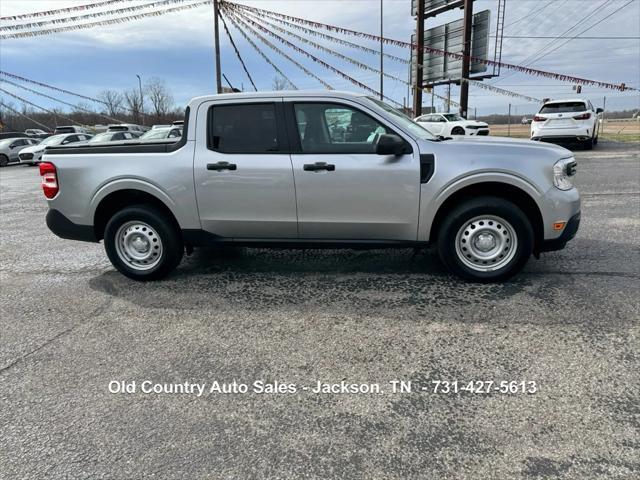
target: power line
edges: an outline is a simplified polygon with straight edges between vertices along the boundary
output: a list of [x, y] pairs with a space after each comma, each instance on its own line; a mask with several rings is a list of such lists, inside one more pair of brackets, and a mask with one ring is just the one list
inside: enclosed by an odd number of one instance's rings
[[[635, 90], [623, 84], [618, 84], [576, 77], [514, 64], [464, 55], [440, 49], [425, 46], [423, 51], [436, 55], [442, 56], [456, 60], [461, 60], [469, 57], [472, 61], [492, 66], [499, 66], [523, 73], [549, 78], [553, 78], [571, 83], [578, 83], [621, 91]], [[417, 45], [407, 42], [383, 37], [346, 28], [314, 21], [310, 21], [303, 18], [288, 15], [235, 3], [225, 0], [224, 6], [234, 10], [249, 11], [261, 14], [271, 14], [289, 21], [307, 25], [313, 28], [321, 28], [338, 33], [352, 35], [360, 38], [384, 43], [388, 45], [417, 49]]]
[[[563, 36], [570, 32], [599, 12], [604, 5], [611, 2], [613, 0], [603, 0], [601, 3], [579, 20], [572, 26], [557, 36], [550, 42], [549, 42], [532, 54], [525, 58], [521, 63], [522, 65], [526, 66], [531, 65], [532, 62], [536, 61], [537, 57], [548, 48], [557, 43], [559, 36]], [[502, 81], [515, 75], [515, 72], [511, 72], [491, 83], [494, 85]]]
[[223, 16], [221, 14], [219, 19], [221, 19], [225, 30], [229, 38], [231, 44], [234, 49], [235, 53], [252, 85], [256, 93], [258, 90], [244, 62], [230, 32]]
[[640, 36], [506, 36], [506, 35], [502, 38], [517, 39], [556, 39], [585, 40], [592, 40], [596, 39], [609, 40], [639, 40]]
[[590, 26], [580, 32], [575, 36], [570, 38], [566, 41], [562, 43], [535, 60], [538, 61], [547, 56], [553, 52], [557, 50], [563, 46], [571, 40], [578, 38], [579, 35], [588, 31], [617, 13], [624, 8], [633, 2], [635, 0], [630, 0], [606, 16]]

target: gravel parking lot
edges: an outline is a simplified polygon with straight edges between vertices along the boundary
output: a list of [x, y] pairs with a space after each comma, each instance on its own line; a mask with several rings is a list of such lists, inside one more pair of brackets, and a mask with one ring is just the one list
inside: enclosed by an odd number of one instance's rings
[[[167, 281], [144, 284], [132, 282], [114, 271], [100, 245], [61, 240], [48, 231], [43, 220], [46, 209], [36, 169], [20, 166], [0, 169], [0, 478], [204, 478], [511, 479], [627, 479], [640, 477], [640, 252], [640, 147], [636, 144], [603, 143], [591, 152], [576, 151], [583, 202], [582, 229], [565, 250], [531, 260], [523, 273], [509, 283], [494, 285], [465, 284], [445, 274], [433, 252], [391, 251], [333, 251], [196, 250]], [[261, 381], [297, 384], [296, 394], [147, 394], [140, 391], [142, 381], [170, 384]], [[536, 381], [537, 393], [433, 393], [434, 381]], [[382, 393], [316, 394], [299, 386], [315, 387], [316, 381], [380, 384]], [[136, 382], [136, 393], [109, 393], [110, 381]], [[392, 393], [391, 380], [412, 381], [412, 393]]]

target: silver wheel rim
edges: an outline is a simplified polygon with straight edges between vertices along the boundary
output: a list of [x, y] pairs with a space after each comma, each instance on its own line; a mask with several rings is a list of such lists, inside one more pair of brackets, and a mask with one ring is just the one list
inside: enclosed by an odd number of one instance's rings
[[147, 271], [152, 269], [157, 266], [161, 259], [163, 250], [162, 242], [156, 231], [149, 225], [141, 221], [131, 221], [125, 223], [117, 230], [115, 238], [116, 247], [116, 251], [120, 259], [130, 268], [140, 271]]
[[497, 270], [504, 267], [512, 261], [517, 251], [518, 239], [514, 229], [509, 222], [500, 217], [488, 215], [482, 215], [465, 222], [459, 230], [456, 236], [456, 253], [463, 264], [473, 270], [481, 272], [488, 272]]

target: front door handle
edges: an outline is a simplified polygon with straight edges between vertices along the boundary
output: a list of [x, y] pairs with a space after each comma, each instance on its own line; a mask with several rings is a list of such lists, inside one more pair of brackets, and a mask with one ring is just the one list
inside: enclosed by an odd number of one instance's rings
[[335, 165], [331, 164], [328, 164], [324, 162], [317, 162], [313, 164], [304, 164], [303, 166], [303, 170], [306, 171], [335, 171]]
[[214, 164], [207, 164], [207, 170], [217, 171], [230, 170], [237, 170], [237, 165], [222, 161]]

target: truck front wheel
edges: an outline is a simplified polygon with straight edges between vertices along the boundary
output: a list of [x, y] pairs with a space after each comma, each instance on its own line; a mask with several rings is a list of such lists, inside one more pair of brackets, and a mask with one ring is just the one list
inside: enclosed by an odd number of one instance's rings
[[514, 204], [504, 199], [496, 197], [480, 197], [458, 204], [445, 218], [439, 231], [437, 247], [440, 258], [449, 271], [462, 278], [478, 282], [493, 282], [507, 279], [519, 272], [527, 262], [533, 250], [534, 234], [531, 224], [524, 212]]
[[181, 260], [184, 252], [184, 247], [180, 233], [172, 220], [162, 211], [153, 205], [135, 205], [123, 209], [113, 215], [106, 225], [104, 236], [105, 250], [110, 260], [117, 270], [126, 276], [135, 280], [142, 281], [161, 279], [167, 275], [177, 267]]

